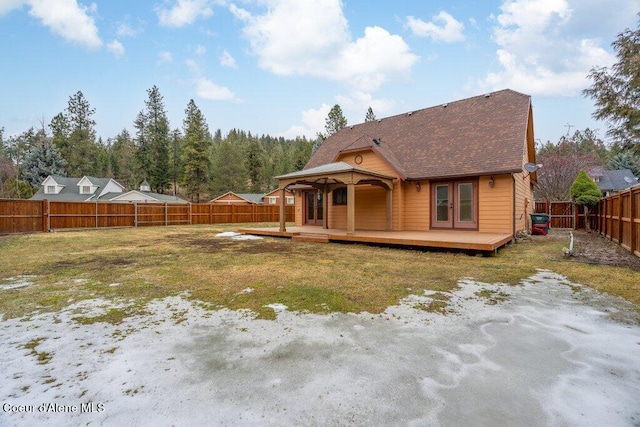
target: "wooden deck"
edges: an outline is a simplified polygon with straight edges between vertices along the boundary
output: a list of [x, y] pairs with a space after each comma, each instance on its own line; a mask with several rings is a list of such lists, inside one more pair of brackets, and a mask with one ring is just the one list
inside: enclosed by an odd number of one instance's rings
[[475, 231], [441, 230], [423, 231], [368, 231], [358, 230], [352, 235], [347, 235], [346, 230], [336, 229], [324, 229], [310, 226], [298, 227], [287, 227], [287, 232], [280, 232], [278, 228], [244, 228], [237, 230], [243, 233], [256, 235], [292, 238], [296, 240], [318, 242], [352, 242], [411, 247], [438, 248], [465, 250], [471, 250], [496, 253], [498, 249], [512, 241], [512, 236], [504, 233], [483, 233]]

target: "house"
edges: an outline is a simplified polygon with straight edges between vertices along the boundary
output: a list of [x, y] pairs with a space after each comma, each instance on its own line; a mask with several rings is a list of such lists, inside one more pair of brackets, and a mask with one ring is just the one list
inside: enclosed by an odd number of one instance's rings
[[[263, 204], [274, 205], [278, 205], [280, 198], [280, 193], [278, 189], [275, 189], [270, 192], [263, 195], [262, 200]], [[294, 192], [287, 190], [285, 193], [285, 205], [294, 205]]]
[[[281, 194], [293, 188], [295, 192], [295, 227], [312, 227], [345, 231], [344, 236], [352, 236], [360, 230], [396, 232], [413, 231], [418, 232], [443, 231], [471, 233], [497, 233], [501, 244], [513, 240], [518, 232], [529, 229], [529, 214], [533, 212], [533, 188], [536, 178], [536, 164], [532, 107], [530, 96], [507, 89], [343, 128], [327, 139], [315, 152], [303, 170], [277, 177]], [[281, 214], [280, 233], [287, 231]]]
[[638, 178], [634, 176], [633, 172], [629, 169], [611, 170], [607, 170], [600, 166], [589, 168], [588, 175], [594, 180], [605, 197], [624, 190], [638, 183]]
[[120, 194], [114, 193], [108, 194], [104, 196], [103, 200], [115, 202], [131, 202], [154, 203], [189, 203], [185, 200], [173, 195], [168, 195], [152, 192], [150, 191], [150, 187], [147, 181], [145, 179], [141, 184], [138, 190], [131, 190], [125, 193]]
[[91, 201], [100, 199], [108, 194], [119, 194], [123, 193], [124, 187], [120, 184], [111, 178], [99, 178], [84, 176], [81, 178], [74, 178], [62, 177], [55, 175], [49, 175], [42, 183], [38, 191], [32, 196], [31, 200], [40, 200], [47, 199], [53, 201]]
[[220, 204], [233, 205], [242, 205], [263, 204], [263, 194], [251, 193], [239, 193], [237, 194], [231, 191], [228, 192], [213, 199], [208, 203]]
[[132, 190], [124, 193], [124, 187], [112, 178], [98, 178], [85, 176], [81, 178], [70, 178], [50, 175], [42, 182], [40, 190], [30, 199], [34, 200], [67, 201], [71, 202], [94, 201], [133, 202], [187, 203], [187, 201], [175, 196], [159, 194], [151, 192], [148, 185], [145, 180], [141, 185], [140, 190]]

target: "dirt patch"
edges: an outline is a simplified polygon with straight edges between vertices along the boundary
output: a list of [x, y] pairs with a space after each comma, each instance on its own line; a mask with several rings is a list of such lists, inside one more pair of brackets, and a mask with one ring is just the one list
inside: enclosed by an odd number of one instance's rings
[[135, 264], [135, 260], [120, 258], [111, 259], [105, 258], [98, 259], [90, 259], [68, 260], [64, 260], [53, 263], [53, 268], [74, 268], [81, 267], [87, 270], [99, 270], [106, 267], [123, 266], [129, 266]]
[[588, 233], [584, 231], [574, 231], [574, 253], [573, 260], [581, 262], [599, 265], [608, 265], [618, 267], [626, 267], [640, 272], [640, 258], [632, 254], [615, 243], [596, 233]]

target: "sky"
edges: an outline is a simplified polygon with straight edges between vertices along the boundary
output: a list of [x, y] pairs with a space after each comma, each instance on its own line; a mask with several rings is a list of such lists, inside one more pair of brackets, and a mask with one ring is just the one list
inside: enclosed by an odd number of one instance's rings
[[205, 116], [211, 132], [220, 128], [223, 134], [234, 128], [260, 135], [313, 138], [324, 129], [326, 116], [333, 105], [339, 104], [349, 124], [362, 123], [369, 105], [378, 119], [507, 88], [533, 96], [535, 140], [557, 142], [561, 136], [590, 127], [604, 139], [607, 123], [592, 120], [593, 102], [581, 94], [591, 84], [587, 76], [593, 67], [610, 67], [617, 60], [610, 45], [625, 28], [637, 28], [640, 0], [466, 0], [462, 1], [376, 0], [125, 0], [0, 0], [0, 56], [3, 70], [0, 79], [0, 125], [8, 137], [47, 123], [66, 108], [69, 98], [79, 90], [95, 110], [96, 133], [106, 141], [126, 129], [133, 133], [133, 121], [144, 106], [148, 90], [156, 85], [164, 99], [171, 129], [181, 128], [187, 103], [192, 98]]

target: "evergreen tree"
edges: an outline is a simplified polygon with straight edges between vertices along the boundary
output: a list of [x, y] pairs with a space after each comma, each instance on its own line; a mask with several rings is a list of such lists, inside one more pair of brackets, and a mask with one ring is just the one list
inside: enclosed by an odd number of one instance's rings
[[635, 154], [632, 150], [625, 150], [617, 153], [612, 157], [609, 166], [609, 168], [613, 170], [628, 169], [632, 171], [636, 177], [640, 177], [640, 156]]
[[233, 134], [231, 138], [228, 137], [223, 140], [215, 150], [212, 168], [212, 173], [210, 185], [210, 192], [212, 196], [218, 196], [229, 191], [240, 192], [245, 192], [247, 189], [248, 176], [245, 165], [245, 157], [237, 141], [233, 142], [235, 137]]
[[137, 175], [135, 166], [136, 164], [136, 147], [128, 131], [124, 128], [121, 133], [116, 136], [111, 145], [110, 150], [110, 161], [113, 175], [117, 181], [129, 189], [136, 188], [143, 179]]
[[593, 117], [599, 120], [607, 120], [610, 124], [608, 134], [629, 148], [635, 146], [638, 150], [640, 139], [640, 60], [640, 24], [635, 31], [628, 29], [619, 34], [616, 40], [612, 44], [618, 60], [610, 69], [606, 67], [592, 68], [589, 77], [593, 82], [591, 87], [583, 91], [584, 95], [592, 98], [595, 102], [596, 108]]
[[52, 175], [66, 176], [65, 171], [66, 161], [60, 155], [55, 145], [51, 140], [47, 138], [39, 144], [33, 148], [30, 154], [27, 158], [24, 166], [23, 179], [32, 186], [38, 188], [47, 176]]
[[[67, 141], [62, 147], [58, 146], [60, 153], [67, 163], [66, 169], [69, 176], [80, 177], [86, 175], [99, 175], [98, 164], [98, 149], [96, 144], [95, 121], [91, 118], [95, 113], [95, 109], [91, 108], [89, 103], [86, 99], [81, 91], [79, 91], [69, 98], [67, 109], [65, 111], [65, 119], [63, 123], [59, 123], [56, 115], [56, 126], [60, 125], [63, 128], [57, 130], [64, 131], [64, 122], [66, 122], [68, 134]], [[56, 136], [61, 136], [61, 133]]]
[[572, 200], [584, 208], [585, 220], [585, 226], [588, 231], [590, 228], [590, 222], [588, 221], [589, 207], [593, 206], [600, 200], [602, 193], [595, 182], [590, 178], [584, 170], [581, 170], [572, 185], [570, 189]]
[[376, 120], [376, 117], [371, 107], [372, 106], [369, 106], [365, 117], [365, 122], [371, 122]]
[[170, 136], [171, 150], [170, 160], [171, 170], [171, 175], [173, 182], [173, 194], [177, 196], [178, 190], [178, 179], [183, 176], [184, 171], [182, 158], [183, 152], [183, 139], [179, 129], [176, 128], [172, 131]]
[[138, 149], [137, 156], [140, 175], [149, 182], [152, 191], [162, 192], [171, 187], [170, 179], [169, 156], [169, 125], [162, 95], [159, 93], [159, 89], [155, 85], [147, 91], [148, 98], [145, 102], [145, 109], [139, 113], [134, 123]]
[[257, 138], [253, 138], [248, 147], [247, 157], [247, 161], [246, 165], [249, 177], [250, 185], [249, 191], [254, 193], [265, 192], [266, 189], [262, 177], [265, 161], [265, 154], [261, 143]]
[[325, 123], [326, 137], [329, 137], [336, 133], [342, 129], [347, 126], [347, 120], [344, 116], [341, 107], [336, 103], [331, 109], [328, 114], [327, 118], [325, 119]]
[[185, 118], [183, 122], [184, 138], [184, 148], [183, 153], [184, 173], [182, 179], [183, 184], [186, 189], [188, 195], [198, 203], [200, 200], [200, 194], [205, 191], [209, 181], [210, 173], [209, 147], [211, 139], [206, 121], [200, 110], [196, 105], [192, 98], [189, 102], [185, 111]]

